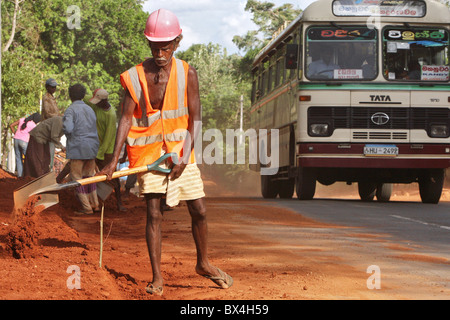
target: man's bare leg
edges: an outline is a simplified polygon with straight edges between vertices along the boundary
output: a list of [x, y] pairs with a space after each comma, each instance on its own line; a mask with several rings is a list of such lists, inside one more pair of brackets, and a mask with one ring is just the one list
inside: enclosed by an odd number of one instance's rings
[[145, 197], [147, 205], [147, 213], [146, 236], [147, 245], [151, 264], [152, 268], [153, 278], [152, 283], [154, 287], [163, 287], [163, 280], [160, 267], [161, 265], [161, 232], [162, 212], [160, 208], [160, 204], [162, 196], [162, 194], [145, 194]]
[[206, 214], [206, 210], [203, 199], [193, 200], [187, 201], [189, 212], [191, 216], [192, 222], [192, 232], [194, 239], [197, 251], [197, 260], [196, 271], [199, 275], [213, 277], [220, 277], [222, 276], [217, 268], [211, 265], [208, 259], [207, 253], [208, 249], [208, 232]]

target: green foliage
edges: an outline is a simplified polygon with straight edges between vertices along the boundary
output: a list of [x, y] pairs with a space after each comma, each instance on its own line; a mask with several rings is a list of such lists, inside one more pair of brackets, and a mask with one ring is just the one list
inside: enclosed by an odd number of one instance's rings
[[120, 101], [121, 86], [119, 81], [104, 70], [103, 64], [89, 61], [84, 65], [80, 60], [77, 64], [63, 71], [64, 72], [60, 75], [62, 86], [55, 94], [58, 98], [58, 103], [64, 111], [71, 103], [68, 94], [68, 88], [75, 83], [81, 83], [86, 87], [87, 91], [85, 99], [86, 100], [90, 99], [97, 88], [103, 88], [109, 92], [110, 94], [108, 98], [111, 104], [117, 108], [118, 108]]
[[2, 116], [6, 121], [12, 122], [28, 113], [39, 111], [40, 96], [39, 96], [42, 79], [39, 68], [40, 62], [23, 48], [19, 47], [13, 52], [2, 52]]
[[[64, 111], [69, 106], [68, 87], [73, 84], [82, 83], [87, 87], [87, 99], [96, 88], [104, 88], [110, 92], [111, 103], [118, 109], [122, 92], [118, 75], [132, 66], [142, 61], [150, 54], [143, 31], [148, 14], [143, 11], [140, 0], [123, 0], [119, 1], [107, 0], [35, 0], [22, 2], [17, 17], [17, 25], [12, 44], [2, 56], [2, 123], [3, 127], [25, 114], [39, 110], [40, 97], [44, 90], [45, 79], [54, 77], [60, 85], [55, 95], [60, 108]], [[2, 36], [5, 42], [10, 39], [13, 21], [14, 3], [2, 1]]]
[[[15, 32], [12, 34], [14, 11], [14, 1], [1, 1], [2, 44], [6, 51], [2, 52], [2, 136], [6, 137], [6, 131], [10, 123], [27, 114], [38, 111], [41, 98], [45, 92], [44, 81], [51, 77], [56, 79], [59, 84], [55, 96], [62, 112], [69, 106], [68, 87], [79, 82], [87, 87], [86, 99], [90, 98], [94, 90], [101, 87], [109, 91], [111, 104], [118, 109], [123, 92], [119, 79], [120, 74], [129, 68], [141, 62], [151, 55], [143, 31], [148, 14], [142, 10], [142, 0], [25, 0], [20, 3], [20, 8], [17, 12]], [[242, 37], [236, 36], [234, 41], [240, 49], [245, 49], [245, 57], [229, 54], [217, 44], [197, 44], [182, 52], [177, 52], [177, 57], [188, 62], [198, 70], [203, 118], [203, 129], [217, 128], [225, 135], [225, 129], [239, 129], [240, 105], [241, 96], [244, 97], [244, 115], [248, 116], [251, 83], [249, 68], [254, 57], [264, 44], [258, 37], [268, 38], [284, 21], [293, 19], [298, 13], [290, 4], [276, 8], [273, 3], [248, 0], [246, 10], [253, 14], [253, 18], [259, 29], [255, 31], [250, 31]], [[227, 166], [222, 167], [231, 178], [243, 170], [243, 166]], [[11, 45], [6, 48], [5, 44], [11, 39]], [[248, 123], [246, 117], [244, 123]]]
[[248, 0], [246, 4], [245, 10], [251, 12], [253, 15], [252, 21], [257, 25], [258, 30], [250, 30], [245, 35], [241, 36], [238, 35], [234, 36], [233, 41], [239, 49], [243, 50], [247, 53], [246, 56], [248, 60], [253, 60], [259, 50], [265, 46], [269, 42], [273, 35], [279, 28], [295, 19], [301, 12], [301, 10], [294, 9], [292, 4], [284, 4], [276, 8], [274, 3], [254, 0]]
[[199, 79], [200, 95], [202, 106], [203, 129], [216, 128], [223, 131], [227, 128], [237, 128], [239, 124], [240, 99], [241, 95], [248, 97], [250, 88], [249, 82], [243, 80], [237, 68], [240, 57], [235, 55], [229, 56], [219, 45], [211, 44], [205, 45], [194, 45], [186, 51], [178, 54], [177, 57], [184, 59], [194, 67], [196, 68]]

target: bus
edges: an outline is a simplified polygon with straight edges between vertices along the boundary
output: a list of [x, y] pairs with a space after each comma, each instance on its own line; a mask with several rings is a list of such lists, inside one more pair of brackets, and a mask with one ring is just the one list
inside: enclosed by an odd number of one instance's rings
[[[261, 50], [253, 61], [250, 126], [256, 129], [277, 129], [278, 149], [267, 152], [279, 152], [277, 174], [261, 176], [261, 193], [264, 198], [292, 198], [295, 192], [299, 200], [309, 200], [314, 198], [317, 183], [327, 186], [336, 182], [357, 183], [359, 196], [364, 201], [390, 201], [393, 184], [418, 183], [422, 203], [439, 203], [442, 193], [446, 170], [450, 165], [450, 113], [449, 52], [450, 12], [448, 6], [432, 0], [318, 0], [311, 4], [293, 21], [277, 31], [267, 46]], [[260, 160], [257, 169], [269, 165]], [[270, 145], [270, 134], [264, 144]]]

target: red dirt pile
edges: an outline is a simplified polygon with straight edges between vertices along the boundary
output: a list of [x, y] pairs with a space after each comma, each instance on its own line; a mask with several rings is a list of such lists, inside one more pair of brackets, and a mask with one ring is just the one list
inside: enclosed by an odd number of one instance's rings
[[10, 251], [15, 258], [25, 258], [34, 245], [36, 245], [39, 234], [36, 228], [36, 219], [37, 213], [35, 208], [35, 204], [39, 199], [38, 197], [34, 197], [26, 203], [25, 208], [18, 208], [13, 211], [14, 218], [6, 237], [7, 250]]

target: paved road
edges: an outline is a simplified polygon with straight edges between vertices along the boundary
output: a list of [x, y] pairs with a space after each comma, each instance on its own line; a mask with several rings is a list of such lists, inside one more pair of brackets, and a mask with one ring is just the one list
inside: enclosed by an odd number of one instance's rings
[[348, 226], [364, 228], [367, 233], [388, 234], [400, 241], [413, 242], [423, 247], [428, 252], [434, 252], [450, 260], [450, 202], [441, 202], [436, 205], [413, 202], [393, 201], [385, 203], [375, 202], [364, 202], [357, 200], [314, 199], [310, 201], [286, 200], [269, 200], [272, 205], [287, 207], [309, 218], [324, 222]]
[[[423, 204], [421, 202], [393, 201], [387, 203], [373, 202], [364, 202], [354, 199], [322, 199], [307, 201], [274, 199], [261, 201], [267, 205], [291, 209], [305, 217], [328, 224], [343, 226], [348, 228], [309, 230], [313, 236], [299, 234], [297, 242], [315, 248], [325, 246], [324, 253], [334, 255], [342, 262], [359, 270], [371, 265], [379, 266], [383, 281], [382, 288], [379, 292], [381, 299], [436, 299], [449, 299], [450, 292], [450, 202], [442, 202], [437, 205]], [[282, 243], [288, 241], [288, 234], [276, 235], [276, 240]], [[333, 237], [331, 246], [325, 239], [327, 235]]]

